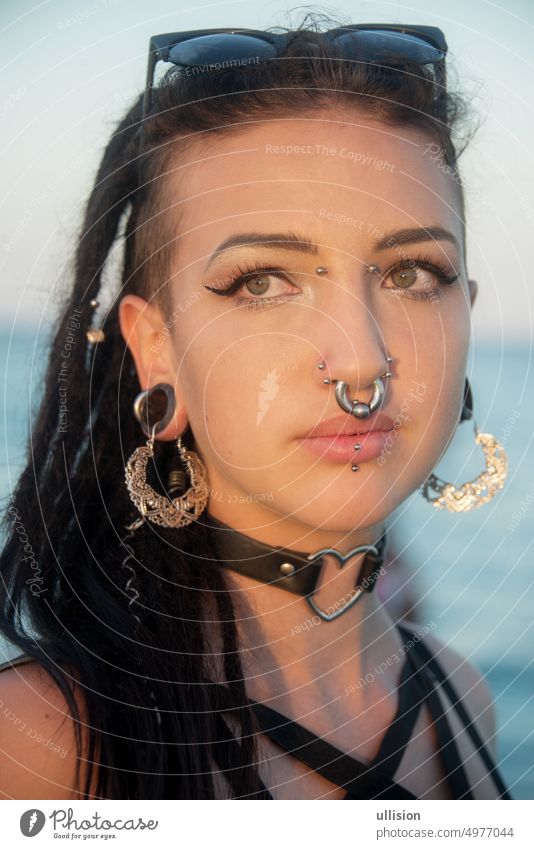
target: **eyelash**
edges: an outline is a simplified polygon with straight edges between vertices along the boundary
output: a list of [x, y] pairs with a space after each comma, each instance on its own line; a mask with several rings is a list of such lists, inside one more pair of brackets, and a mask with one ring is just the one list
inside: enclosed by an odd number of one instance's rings
[[[223, 289], [205, 285], [206, 289], [218, 295], [230, 297], [245, 285], [249, 278], [259, 275], [273, 275], [287, 280], [286, 274], [280, 269], [265, 266], [259, 263], [252, 263], [244, 266], [238, 265], [231, 277], [230, 285]], [[447, 273], [449, 269], [427, 256], [403, 260], [391, 267], [381, 279], [387, 279], [393, 272], [409, 268], [417, 268], [432, 272], [442, 285], [450, 285], [459, 279], [457, 275]], [[401, 287], [385, 287], [413, 300], [426, 301], [442, 297], [442, 291], [437, 288], [429, 292], [417, 290], [410, 291]], [[259, 309], [284, 300], [285, 296], [276, 296], [261, 298], [242, 298], [237, 296], [236, 301], [247, 308]]]

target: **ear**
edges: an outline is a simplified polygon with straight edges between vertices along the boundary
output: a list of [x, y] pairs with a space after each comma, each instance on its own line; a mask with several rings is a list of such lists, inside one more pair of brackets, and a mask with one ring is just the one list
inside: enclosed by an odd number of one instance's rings
[[176, 398], [175, 414], [165, 429], [158, 434], [157, 438], [163, 441], [175, 439], [186, 429], [188, 421], [180, 385], [177, 380], [176, 358], [172, 340], [172, 333], [158, 306], [136, 295], [128, 295], [123, 297], [119, 305], [119, 321], [121, 333], [133, 357], [141, 389], [145, 390], [159, 383], [167, 383], [173, 386]]
[[469, 278], [468, 282], [470, 298], [471, 308], [475, 301], [478, 289], [477, 281], [470, 279]]

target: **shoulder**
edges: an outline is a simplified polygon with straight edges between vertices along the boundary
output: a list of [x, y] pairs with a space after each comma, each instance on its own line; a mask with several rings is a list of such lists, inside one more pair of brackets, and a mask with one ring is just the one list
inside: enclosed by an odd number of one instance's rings
[[437, 661], [443, 669], [464, 705], [468, 713], [476, 725], [481, 737], [488, 747], [492, 756], [496, 759], [496, 717], [493, 697], [485, 677], [476, 665], [466, 659], [458, 652], [442, 641], [432, 632], [428, 632], [421, 626], [403, 619], [400, 623], [413, 632], [422, 634], [421, 640], [435, 657]]
[[[0, 799], [76, 799], [81, 797], [75, 787], [76, 752], [75, 729], [68, 705], [58, 686], [44, 669], [35, 661], [19, 662], [14, 665], [3, 664], [0, 679]], [[78, 695], [77, 700], [83, 721], [83, 709]]]

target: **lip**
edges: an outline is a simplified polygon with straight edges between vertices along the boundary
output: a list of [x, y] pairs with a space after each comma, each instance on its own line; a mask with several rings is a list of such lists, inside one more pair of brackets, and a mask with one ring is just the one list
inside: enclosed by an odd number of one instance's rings
[[[383, 452], [385, 443], [390, 433], [394, 428], [393, 420], [388, 416], [382, 413], [373, 414], [366, 420], [350, 420], [347, 415], [338, 416], [321, 423], [300, 440], [305, 449], [322, 458], [340, 462], [352, 461], [357, 465], [368, 460], [376, 459]], [[360, 444], [361, 448], [357, 452], [354, 448], [354, 444]]]
[[366, 419], [357, 419], [346, 414], [337, 416], [329, 419], [317, 425], [307, 434], [302, 438], [306, 439], [310, 438], [327, 437], [333, 438], [346, 435], [360, 435], [369, 433], [371, 431], [391, 431], [394, 427], [394, 421], [384, 413], [379, 412], [371, 415]]

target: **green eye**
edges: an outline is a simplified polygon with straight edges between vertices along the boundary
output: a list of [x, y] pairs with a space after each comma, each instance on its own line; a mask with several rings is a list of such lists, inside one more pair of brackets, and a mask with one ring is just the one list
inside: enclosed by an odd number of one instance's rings
[[391, 278], [396, 287], [407, 288], [413, 285], [417, 279], [417, 270], [413, 268], [409, 269], [398, 269], [391, 274]]
[[244, 281], [244, 284], [248, 289], [251, 294], [258, 295], [265, 294], [269, 287], [269, 281], [266, 279], [271, 275], [265, 274], [266, 275], [257, 274]]

